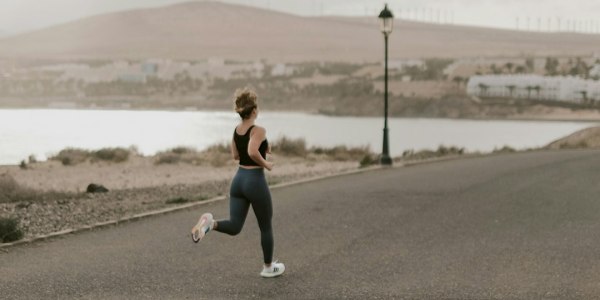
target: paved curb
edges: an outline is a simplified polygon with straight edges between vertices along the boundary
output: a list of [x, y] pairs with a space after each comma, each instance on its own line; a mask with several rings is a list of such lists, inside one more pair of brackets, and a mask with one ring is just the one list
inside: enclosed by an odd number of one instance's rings
[[[68, 234], [72, 234], [107, 227], [139, 220], [154, 216], [162, 215], [187, 209], [191, 209], [200, 206], [227, 199], [227, 196], [219, 196], [210, 199], [176, 206], [142, 213], [116, 220], [101, 222], [85, 226], [79, 228], [67, 229], [36, 237], [21, 240], [10, 243], [6, 243], [0, 244], [0, 251], [12, 247], [63, 236]], [[327, 179], [344, 176], [364, 173], [372, 171], [388, 169], [389, 167], [374, 166], [365, 168], [342, 172], [334, 174], [318, 176], [294, 181], [277, 184], [270, 186], [271, 190]], [[393, 169], [438, 162], [468, 158], [479, 157], [483, 155], [463, 155], [461, 156], [456, 156], [428, 159], [396, 164], [391, 167]]]

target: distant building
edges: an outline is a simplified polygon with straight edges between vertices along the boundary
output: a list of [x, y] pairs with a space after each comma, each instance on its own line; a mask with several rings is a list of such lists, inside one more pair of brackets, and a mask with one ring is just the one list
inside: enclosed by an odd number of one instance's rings
[[154, 75], [156, 74], [158, 69], [158, 65], [156, 63], [152, 63], [146, 62], [141, 65], [141, 70], [144, 74], [149, 75]]
[[225, 59], [223, 58], [216, 57], [212, 57], [208, 59], [208, 65], [212, 67], [223, 67], [225, 64]]
[[295, 69], [289, 66], [285, 66], [287, 65], [282, 63], [277, 63], [279, 64], [274, 65], [271, 71], [271, 76], [289, 76], [293, 74], [294, 70]]
[[600, 77], [600, 64], [595, 64], [589, 72], [589, 76], [592, 77]]
[[589, 100], [600, 101], [600, 81], [592, 80], [586, 80], [578, 77], [564, 76], [552, 77], [527, 74], [525, 75], [488, 75], [472, 76], [467, 85], [467, 94], [473, 96], [506, 98], [527, 99], [574, 102], [583, 102]]
[[62, 64], [46, 65], [35, 68], [34, 67], [35, 70], [44, 71], [49, 71], [64, 72], [74, 70], [89, 70], [90, 66], [86, 64], [76, 63], [70, 63], [66, 64]]

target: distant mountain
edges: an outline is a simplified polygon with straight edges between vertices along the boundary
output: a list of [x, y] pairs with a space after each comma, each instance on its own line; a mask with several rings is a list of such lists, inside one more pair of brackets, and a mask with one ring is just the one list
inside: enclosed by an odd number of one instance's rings
[[[200, 59], [215, 57], [243, 60], [254, 59], [267, 59], [273, 61], [303, 61], [314, 60], [357, 61], [377, 61], [383, 57], [383, 39], [378, 27], [377, 18], [303, 17], [251, 7], [213, 2], [191, 2], [157, 8], [133, 10], [94, 16], [32, 32], [0, 39], [0, 58], [98, 59], [132, 59], [153, 58]], [[599, 35], [535, 33], [461, 26], [437, 25], [397, 20], [390, 42], [390, 54], [391, 58], [412, 57], [462, 57], [485, 56], [556, 55], [589, 55], [598, 49], [600, 39]]]

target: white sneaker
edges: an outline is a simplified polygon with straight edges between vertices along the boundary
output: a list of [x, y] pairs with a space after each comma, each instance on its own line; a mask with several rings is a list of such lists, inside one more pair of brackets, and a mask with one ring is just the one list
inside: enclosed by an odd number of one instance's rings
[[214, 224], [213, 215], [210, 213], [204, 213], [200, 218], [197, 224], [192, 228], [191, 235], [193, 242], [198, 243], [205, 235], [207, 233], [213, 228]]
[[285, 265], [276, 261], [272, 262], [270, 267], [263, 267], [263, 271], [259, 274], [263, 277], [268, 278], [276, 277], [279, 276], [284, 273], [285, 269]]

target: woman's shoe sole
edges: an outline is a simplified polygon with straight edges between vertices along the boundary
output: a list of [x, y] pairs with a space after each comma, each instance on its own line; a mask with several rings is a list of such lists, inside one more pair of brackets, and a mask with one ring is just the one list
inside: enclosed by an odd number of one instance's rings
[[205, 235], [205, 232], [200, 229], [205, 225], [205, 224], [208, 218], [206, 213], [202, 215], [198, 223], [193, 227], [191, 235], [192, 239], [194, 243], [198, 243]]

